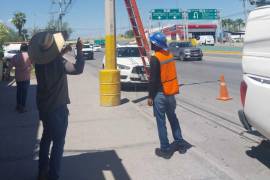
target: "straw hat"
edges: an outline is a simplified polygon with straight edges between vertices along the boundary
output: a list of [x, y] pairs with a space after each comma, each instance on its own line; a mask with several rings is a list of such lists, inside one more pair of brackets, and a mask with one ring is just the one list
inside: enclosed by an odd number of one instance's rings
[[65, 44], [65, 41], [63, 37], [62, 33], [55, 33], [53, 34], [49, 32], [40, 32], [33, 36], [29, 44], [29, 51], [28, 51], [30, 59], [36, 64], [47, 64], [49, 63], [57, 57], [60, 53]]

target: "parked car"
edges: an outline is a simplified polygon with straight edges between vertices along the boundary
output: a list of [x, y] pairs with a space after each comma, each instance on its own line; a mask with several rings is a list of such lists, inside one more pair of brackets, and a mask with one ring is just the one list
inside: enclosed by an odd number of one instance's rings
[[20, 50], [21, 44], [10, 44], [4, 47], [4, 55], [3, 59], [7, 61], [11, 60], [14, 56], [20, 52]]
[[94, 59], [94, 55], [93, 48], [89, 45], [91, 44], [83, 44], [82, 53], [83, 51], [83, 56], [87, 58], [89, 60], [90, 60]]
[[200, 38], [198, 40], [200, 45], [209, 45], [214, 46], [215, 45], [215, 41], [213, 36], [211, 35], [203, 35], [198, 37]]
[[248, 131], [253, 131], [252, 127], [264, 136], [270, 140], [270, 112], [269, 108], [270, 96], [270, 36], [269, 32], [270, 26], [270, 6], [265, 6], [259, 7], [252, 11], [251, 12], [247, 20], [246, 33], [243, 50], [242, 62], [243, 76], [243, 80], [240, 87], [242, 105], [244, 109], [239, 111], [239, 118], [243, 125]]
[[102, 47], [100, 45], [94, 44], [93, 47], [93, 51], [96, 52], [102, 51], [101, 50]]
[[202, 60], [203, 54], [201, 49], [197, 47], [193, 47], [191, 43], [189, 42], [173, 42], [169, 44], [169, 48], [170, 52], [174, 55], [174, 57], [181, 60], [181, 61], [194, 59], [198, 60]]
[[[126, 45], [122, 46], [118, 46], [117, 49], [117, 67], [120, 71], [121, 79], [121, 83], [147, 83], [147, 77], [143, 64], [142, 60], [140, 56], [139, 50], [137, 45]], [[105, 65], [105, 56], [103, 59], [103, 69]], [[149, 63], [147, 58], [146, 60], [147, 64], [148, 68], [150, 67]]]

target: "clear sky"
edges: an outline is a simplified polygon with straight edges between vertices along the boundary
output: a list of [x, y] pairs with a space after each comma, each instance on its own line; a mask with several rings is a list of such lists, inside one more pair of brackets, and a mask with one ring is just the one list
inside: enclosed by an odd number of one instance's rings
[[[85, 37], [96, 37], [104, 35], [104, 0], [73, 0], [72, 6], [63, 20], [68, 22], [74, 31], [72, 37], [80, 36]], [[137, 0], [143, 21], [146, 26], [149, 25], [149, 12], [151, 9], [160, 8], [170, 9], [171, 8], [190, 9], [211, 8], [215, 8], [221, 10], [221, 16], [231, 18], [243, 17], [243, 9], [241, 0]], [[10, 20], [16, 11], [20, 11], [26, 13], [27, 19], [26, 28], [33, 28], [35, 25], [43, 29], [52, 16], [52, 13], [58, 10], [56, 5], [52, 6], [52, 0], [0, 0], [0, 22], [3, 22], [9, 26], [15, 28], [10, 22]], [[116, 0], [117, 24], [117, 32], [123, 32], [129, 28], [129, 23], [125, 7], [124, 6], [124, 0]], [[166, 24], [171, 22], [162, 22]], [[56, 13], [54, 17], [58, 17]]]

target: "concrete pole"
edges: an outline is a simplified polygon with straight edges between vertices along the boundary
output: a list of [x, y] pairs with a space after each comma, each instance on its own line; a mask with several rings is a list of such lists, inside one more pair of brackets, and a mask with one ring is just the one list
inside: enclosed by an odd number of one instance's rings
[[115, 5], [115, 0], [105, 0], [105, 28], [106, 34], [105, 41], [106, 39], [105, 48], [105, 69], [100, 71], [100, 102], [101, 106], [115, 106], [120, 105], [120, 100], [121, 96], [120, 91], [120, 71], [117, 70], [116, 53], [116, 26]]

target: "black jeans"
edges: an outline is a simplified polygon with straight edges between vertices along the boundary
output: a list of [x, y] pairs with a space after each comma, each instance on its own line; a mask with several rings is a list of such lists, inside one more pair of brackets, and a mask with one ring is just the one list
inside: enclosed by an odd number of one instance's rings
[[26, 102], [28, 91], [30, 84], [30, 80], [26, 80], [28, 81], [24, 81], [16, 82], [17, 86], [17, 106], [21, 107], [25, 107], [26, 103]]

